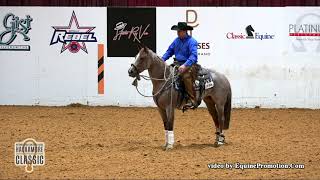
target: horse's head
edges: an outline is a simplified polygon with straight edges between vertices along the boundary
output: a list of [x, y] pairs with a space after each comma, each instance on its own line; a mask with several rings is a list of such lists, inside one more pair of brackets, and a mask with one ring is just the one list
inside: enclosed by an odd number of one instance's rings
[[140, 73], [149, 68], [151, 64], [151, 60], [152, 56], [151, 50], [145, 46], [140, 49], [138, 54], [135, 56], [135, 60], [133, 64], [131, 64], [131, 66], [128, 71], [129, 76], [132, 77], [137, 77]]

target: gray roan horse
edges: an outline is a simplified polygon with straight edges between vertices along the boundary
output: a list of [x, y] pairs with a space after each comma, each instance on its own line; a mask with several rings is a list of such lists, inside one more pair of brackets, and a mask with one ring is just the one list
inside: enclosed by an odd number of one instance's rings
[[[142, 47], [139, 51], [135, 58], [135, 62], [131, 66], [128, 71], [130, 77], [136, 77], [135, 84], [140, 78], [140, 76], [147, 77], [139, 74], [145, 70], [148, 70], [149, 75], [153, 85], [152, 96], [163, 121], [166, 134], [166, 141], [163, 147], [165, 151], [173, 148], [174, 140], [173, 130], [174, 124], [174, 109], [178, 107], [181, 94], [173, 88], [173, 76], [174, 68], [168, 65], [151, 50], [146, 47]], [[231, 88], [227, 79], [224, 75], [212, 70], [207, 71], [212, 75], [214, 83], [213, 88], [205, 89], [202, 94], [201, 98], [205, 103], [210, 114], [214, 122], [216, 129], [216, 139], [213, 146], [217, 147], [223, 145], [225, 142], [225, 137], [222, 131], [229, 128], [231, 109]]]

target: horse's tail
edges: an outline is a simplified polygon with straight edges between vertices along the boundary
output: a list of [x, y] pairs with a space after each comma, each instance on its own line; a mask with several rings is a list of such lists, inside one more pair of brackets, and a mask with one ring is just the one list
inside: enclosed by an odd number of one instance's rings
[[224, 115], [225, 117], [224, 128], [222, 128], [226, 130], [230, 128], [229, 127], [231, 116], [231, 102], [232, 96], [231, 89], [227, 96], [227, 100], [224, 106]]

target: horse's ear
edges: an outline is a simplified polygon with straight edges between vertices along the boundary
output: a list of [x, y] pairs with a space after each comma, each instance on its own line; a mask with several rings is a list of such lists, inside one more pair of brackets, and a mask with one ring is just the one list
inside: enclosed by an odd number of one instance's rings
[[142, 48], [142, 47], [140, 43], [136, 43], [136, 45], [139, 52]]
[[149, 48], [146, 46], [143, 47], [143, 48], [145, 52], [148, 52]]
[[146, 47], [145, 44], [144, 44], [141, 42], [138, 43], [140, 44], [142, 48], [145, 48]]
[[138, 42], [136, 43], [138, 51], [140, 51], [142, 48], [145, 52], [149, 52], [147, 51], [149, 50], [147, 46], [145, 46], [142, 42]]

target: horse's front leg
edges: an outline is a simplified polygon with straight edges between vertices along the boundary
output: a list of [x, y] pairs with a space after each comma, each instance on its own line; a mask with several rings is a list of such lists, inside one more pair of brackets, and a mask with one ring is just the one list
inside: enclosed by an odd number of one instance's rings
[[165, 150], [168, 150], [173, 149], [174, 141], [174, 133], [173, 129], [174, 123], [174, 108], [169, 106], [166, 109], [167, 121], [165, 129], [167, 130], [166, 133], [167, 141]]
[[168, 134], [167, 123], [168, 121], [166, 111], [165, 109], [158, 108], [158, 110], [163, 121], [163, 123], [165, 131], [165, 143], [162, 147], [164, 148], [162, 149], [166, 149], [168, 142]]

